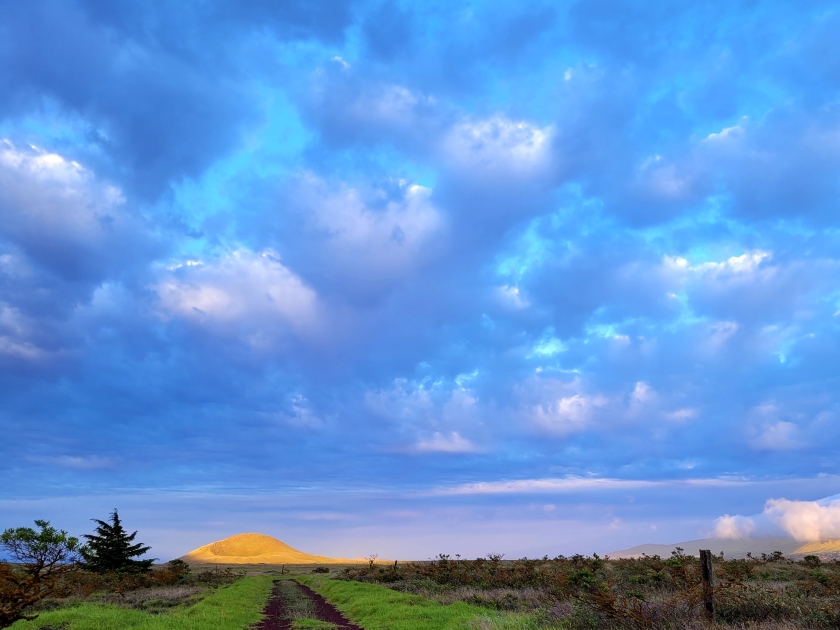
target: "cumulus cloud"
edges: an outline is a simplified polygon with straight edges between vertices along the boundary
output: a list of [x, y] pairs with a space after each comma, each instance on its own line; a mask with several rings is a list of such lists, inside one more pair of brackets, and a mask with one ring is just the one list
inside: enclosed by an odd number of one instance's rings
[[511, 179], [539, 179], [547, 176], [551, 171], [553, 160], [552, 148], [553, 130], [550, 126], [542, 128], [528, 122], [512, 120], [501, 116], [495, 116], [490, 118], [462, 121], [453, 126], [443, 140], [442, 147], [446, 161], [458, 172], [459, 176], [493, 187]]
[[73, 281], [98, 280], [132, 261], [140, 252], [144, 240], [151, 244], [144, 225], [126, 207], [125, 199], [119, 189], [96, 178], [93, 173], [76, 162], [34, 146], [20, 147], [4, 139], [0, 145], [0, 230], [5, 238], [16, 244], [37, 264], [41, 265], [57, 276]]
[[764, 514], [770, 519], [775, 522], [785, 531], [798, 541], [807, 542], [835, 539], [840, 538], [840, 500], [816, 501], [793, 501], [785, 499], [771, 499], [766, 504]]
[[840, 538], [840, 499], [829, 497], [818, 501], [792, 500], [781, 498], [768, 499], [762, 513], [750, 517], [725, 515], [715, 520], [715, 535], [724, 538], [745, 538], [756, 532], [759, 526], [766, 531], [769, 523], [776, 526], [796, 540], [802, 542], [817, 542]]
[[388, 190], [382, 188], [364, 192], [343, 184], [333, 186], [309, 173], [299, 180], [293, 202], [298, 211], [298, 231], [296, 242], [290, 244], [293, 259], [308, 274], [325, 286], [348, 295], [353, 293], [375, 295], [391, 287], [440, 253], [445, 235], [445, 220], [431, 200], [431, 189], [399, 180]]
[[556, 400], [536, 405], [532, 408], [532, 417], [537, 426], [552, 433], [562, 435], [587, 430], [597, 411], [607, 405], [607, 399], [601, 395], [590, 396], [579, 394], [574, 394]]
[[445, 128], [450, 115], [445, 107], [433, 96], [399, 83], [366, 80], [354, 72], [354, 68], [342, 59], [340, 63], [333, 62], [333, 68], [328, 67], [315, 74], [310, 89], [303, 99], [305, 106], [302, 111], [319, 129], [327, 142], [334, 145], [349, 146], [359, 143], [367, 145], [387, 144], [396, 145], [405, 150], [424, 153], [431, 150]]
[[164, 315], [178, 315], [196, 323], [224, 333], [230, 324], [247, 339], [256, 344], [280, 334], [286, 329], [305, 335], [315, 333], [319, 324], [319, 308], [317, 295], [283, 264], [275, 252], [267, 250], [258, 253], [245, 249], [237, 249], [216, 260], [202, 261], [187, 261], [165, 272], [162, 279], [155, 287]]
[[781, 451], [800, 448], [804, 445], [799, 436], [800, 432], [799, 427], [795, 423], [784, 421], [779, 421], [766, 426], [762, 427], [758, 435], [752, 439], [751, 443], [754, 448], [762, 450]]
[[588, 384], [581, 378], [565, 381], [548, 377], [533, 377], [516, 386], [516, 395], [521, 402], [520, 411], [535, 430], [548, 435], [563, 437], [585, 432], [614, 431], [620, 427], [639, 425], [655, 430], [675, 421], [684, 422], [697, 416], [697, 410], [684, 408], [674, 410], [668, 396], [662, 395], [646, 382], [640, 381], [631, 385], [629, 391], [596, 392], [588, 391]]
[[0, 354], [15, 358], [26, 360], [35, 360], [44, 357], [47, 352], [44, 348], [39, 347], [34, 341], [37, 336], [36, 323], [15, 308], [0, 302]]
[[748, 538], [755, 530], [755, 523], [753, 519], [741, 516], [731, 516], [727, 514], [715, 520], [714, 536], [717, 538], [734, 539], [739, 539]]
[[[366, 391], [364, 402], [367, 409], [386, 421], [392, 427], [413, 443], [406, 449], [411, 452], [424, 453], [442, 452], [458, 453], [479, 452], [479, 448], [474, 442], [464, 436], [465, 431], [475, 431], [480, 425], [481, 407], [474, 393], [461, 386], [448, 387], [441, 383], [433, 384], [424, 384], [398, 378], [391, 388]], [[401, 446], [396, 450], [407, 450]]]

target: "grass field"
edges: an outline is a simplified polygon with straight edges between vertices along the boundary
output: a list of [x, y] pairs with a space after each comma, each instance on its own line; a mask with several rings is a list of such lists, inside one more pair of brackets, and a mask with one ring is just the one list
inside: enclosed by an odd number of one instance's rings
[[368, 630], [449, 630], [473, 628], [531, 628], [528, 616], [514, 613], [500, 613], [461, 602], [445, 605], [419, 596], [402, 593], [374, 584], [334, 580], [313, 576], [295, 576], [299, 581], [321, 594], [354, 622]]
[[[177, 607], [170, 611], [156, 614], [116, 604], [83, 602], [43, 613], [34, 621], [17, 623], [11, 627], [15, 630], [34, 630], [38, 628], [62, 628], [69, 630], [244, 630], [259, 620], [276, 575], [243, 577], [230, 585], [214, 590], [194, 604]], [[321, 594], [355, 623], [368, 630], [448, 630], [463, 629], [526, 630], [534, 627], [525, 615], [514, 613], [501, 613], [461, 602], [446, 605], [415, 595], [400, 593], [379, 585], [335, 580], [320, 576], [297, 574], [294, 578]], [[292, 625], [297, 630], [327, 630], [336, 626], [302, 615]]]
[[[668, 559], [657, 556], [615, 560], [581, 556], [505, 561], [498, 555], [472, 560], [462, 560], [443, 555], [433, 562], [407, 563], [390, 567], [357, 567], [337, 576], [365, 584], [386, 586], [402, 594], [416, 595], [445, 604], [454, 611], [460, 601], [488, 610], [488, 616], [467, 626], [483, 630], [511, 628], [582, 630], [650, 630], [730, 628], [734, 630], [808, 630], [840, 628], [840, 561], [810, 556], [789, 560], [779, 552], [755, 558], [725, 560], [721, 555], [713, 559], [715, 578], [715, 619], [706, 618], [698, 559], [676, 548]], [[492, 610], [518, 612], [521, 616], [491, 616]], [[389, 626], [371, 624], [371, 629]], [[324, 589], [337, 588], [325, 583]], [[347, 605], [353, 607], [356, 596]]]
[[15, 630], [27, 630], [45, 627], [64, 627], [71, 630], [242, 630], [259, 620], [272, 585], [272, 578], [267, 577], [247, 577], [214, 591], [194, 605], [164, 614], [155, 614], [109, 604], [95, 603], [82, 603], [68, 608], [42, 613], [36, 620], [29, 622], [21, 621], [11, 626]]
[[292, 621], [297, 630], [325, 630], [336, 627], [315, 618], [336, 620], [323, 606], [291, 583], [293, 579], [315, 590], [353, 622], [368, 630], [595, 630], [632, 629], [641, 630], [708, 630], [715, 628], [766, 630], [810, 630], [840, 628], [840, 560], [824, 561], [814, 555], [791, 561], [776, 553], [758, 558], [726, 560], [714, 558], [716, 615], [713, 623], [705, 618], [698, 560], [676, 549], [669, 559], [656, 556], [616, 560], [581, 556], [503, 561], [500, 556], [474, 560], [454, 560], [442, 555], [437, 561], [384, 566], [330, 567], [329, 574], [313, 573], [314, 567], [290, 566], [282, 567], [256, 566], [251, 569], [264, 574], [246, 576], [223, 571], [181, 576], [176, 584], [135, 588], [119, 595], [119, 604], [102, 603], [117, 596], [105, 586], [90, 597], [45, 602], [39, 620], [15, 624], [15, 630], [32, 630], [49, 627], [70, 630], [148, 629], [153, 630], [244, 630], [259, 620], [275, 580], [282, 579], [276, 591], [284, 607], [273, 614]]

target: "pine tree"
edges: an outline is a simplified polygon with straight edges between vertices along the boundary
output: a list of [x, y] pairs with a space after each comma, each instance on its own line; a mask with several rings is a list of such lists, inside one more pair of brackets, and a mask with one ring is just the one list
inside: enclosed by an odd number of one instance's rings
[[90, 519], [97, 523], [96, 534], [84, 535], [87, 540], [87, 544], [81, 551], [86, 567], [91, 570], [101, 573], [112, 571], [137, 572], [147, 572], [150, 568], [155, 559], [139, 560], [133, 559], [146, 553], [151, 548], [140, 543], [133, 543], [138, 531], [129, 535], [123, 528], [116, 508], [111, 514], [110, 523], [97, 519]]

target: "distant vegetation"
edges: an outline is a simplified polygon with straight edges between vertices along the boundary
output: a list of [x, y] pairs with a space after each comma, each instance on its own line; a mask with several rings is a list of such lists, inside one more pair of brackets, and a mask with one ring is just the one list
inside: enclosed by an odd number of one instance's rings
[[[643, 630], [648, 629], [727, 627], [774, 628], [840, 628], [840, 561], [822, 562], [816, 555], [795, 562], [785, 559], [780, 552], [742, 560], [714, 559], [717, 627], [704, 619], [699, 560], [676, 549], [670, 557], [646, 556], [636, 559], [609, 560], [596, 555], [505, 561], [498, 554], [475, 560], [463, 560], [442, 555], [430, 562], [401, 564], [387, 567], [364, 566], [343, 571], [342, 579], [383, 585], [397, 591], [416, 594], [445, 603], [464, 602], [495, 611], [515, 611], [526, 615], [527, 623], [521, 617], [516, 628], [611, 629]], [[479, 628], [508, 628], [511, 621], [487, 619]]]

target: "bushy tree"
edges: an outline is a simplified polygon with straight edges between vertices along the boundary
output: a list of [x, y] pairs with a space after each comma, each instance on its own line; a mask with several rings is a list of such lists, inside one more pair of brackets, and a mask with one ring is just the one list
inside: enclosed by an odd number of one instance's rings
[[38, 530], [26, 527], [5, 530], [0, 536], [0, 548], [14, 564], [7, 562], [0, 563], [0, 628], [5, 628], [22, 619], [32, 620], [38, 615], [28, 615], [24, 613], [27, 607], [46, 597], [66, 595], [67, 580], [68, 574], [78, 570], [80, 541], [76, 538], [68, 536], [66, 531], [54, 529], [47, 520], [35, 520]]
[[97, 525], [95, 534], [83, 535], [88, 542], [81, 550], [87, 569], [100, 573], [116, 572], [146, 572], [150, 569], [155, 559], [135, 560], [147, 552], [151, 548], [140, 543], [133, 543], [138, 531], [129, 534], [124, 530], [116, 509], [111, 513], [110, 523], [97, 519], [92, 519]]

